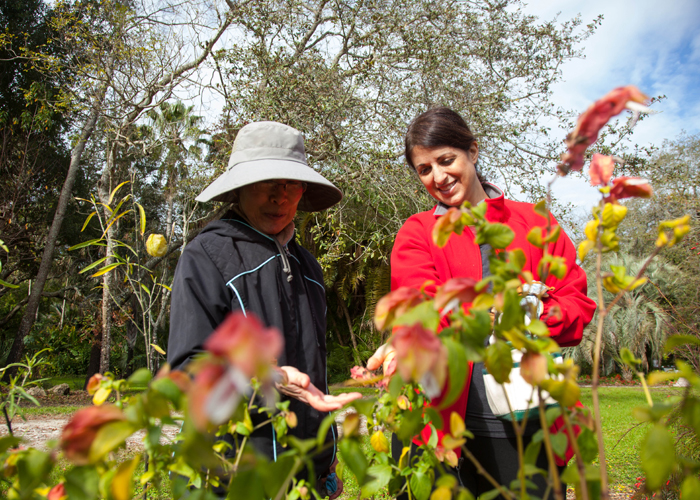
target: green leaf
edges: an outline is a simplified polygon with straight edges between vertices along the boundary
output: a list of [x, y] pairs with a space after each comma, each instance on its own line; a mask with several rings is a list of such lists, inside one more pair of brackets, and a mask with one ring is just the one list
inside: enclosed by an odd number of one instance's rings
[[478, 244], [487, 243], [494, 249], [505, 249], [514, 240], [514, 233], [512, 229], [505, 224], [497, 223], [491, 223], [486, 225], [482, 232], [477, 235], [477, 240]]
[[65, 475], [65, 481], [64, 485], [66, 495], [72, 500], [92, 500], [97, 499], [98, 495], [99, 476], [97, 471], [92, 467], [76, 467], [68, 471]]
[[[69, 248], [68, 250], [71, 251], [79, 249], [96, 244], [97, 244], [103, 241], [102, 238], [98, 238], [100, 239], [95, 239], [83, 242], [70, 247]], [[104, 242], [98, 246], [105, 246]]]
[[104, 257], [90, 264], [84, 268], [80, 270], [78, 274], [82, 274], [90, 270], [99, 265], [106, 260], [107, 260], [108, 257]]
[[170, 379], [165, 377], [163, 378], [159, 378], [155, 380], [151, 383], [151, 389], [163, 395], [169, 400], [173, 402], [177, 402], [181, 396], [182, 393], [178, 386]]
[[623, 347], [620, 351], [620, 358], [622, 362], [636, 372], [638, 369], [639, 364], [641, 364], [641, 360], [635, 357], [633, 353], [627, 348]]
[[547, 219], [549, 215], [549, 211], [547, 209], [546, 200], [541, 200], [535, 204], [533, 208], [535, 213]]
[[435, 331], [439, 325], [440, 319], [440, 315], [439, 311], [436, 311], [432, 301], [425, 301], [400, 316], [393, 321], [392, 326], [397, 326], [404, 325], [411, 326], [419, 323], [426, 328]]
[[385, 464], [376, 464], [367, 469], [368, 482], [361, 488], [362, 498], [367, 498], [376, 495], [384, 488], [385, 488], [391, 479], [392, 473], [392, 466]]
[[675, 466], [675, 451], [673, 438], [667, 428], [660, 424], [656, 424], [648, 432], [642, 444], [641, 451], [641, 465], [647, 479], [646, 484], [649, 490], [654, 491], [662, 487]]
[[694, 429], [696, 436], [700, 436], [700, 400], [693, 396], [689, 396], [684, 400], [681, 411], [684, 423]]
[[450, 338], [444, 338], [443, 343], [447, 349], [448, 357], [448, 372], [449, 376], [447, 393], [438, 408], [446, 408], [453, 404], [462, 392], [467, 379], [468, 361], [466, 358], [466, 353], [464, 347], [456, 341]]
[[316, 442], [318, 447], [322, 446], [326, 441], [327, 436], [330, 428], [335, 422], [335, 414], [329, 414], [324, 418], [319, 427], [317, 434]]
[[411, 491], [416, 500], [426, 500], [430, 497], [432, 483], [429, 476], [425, 473], [417, 471], [410, 476], [409, 484]]
[[538, 248], [543, 248], [544, 246], [542, 236], [542, 231], [540, 227], [535, 227], [527, 234], [526, 238], [529, 243]]
[[485, 367], [498, 383], [502, 384], [509, 381], [509, 375], [513, 366], [511, 350], [510, 346], [502, 340], [498, 340], [494, 344], [490, 344], [486, 349], [486, 355], [484, 361]]
[[571, 485], [575, 485], [579, 483], [580, 478], [576, 462], [572, 461], [565, 469], [561, 474], [560, 478], [562, 482]]
[[144, 209], [141, 204], [135, 202], [134, 204], [137, 206], [139, 212], [140, 218], [140, 234], [143, 236], [145, 232], [146, 226], [146, 217]]
[[550, 233], [544, 238], [544, 242], [548, 243], [552, 243], [557, 241], [560, 235], [561, 231], [561, 227], [557, 225], [553, 227]]
[[577, 437], [577, 441], [582, 458], [585, 463], [590, 463], [598, 456], [598, 446], [595, 434], [589, 428], [582, 427], [579, 436]]
[[526, 448], [524, 456], [524, 463], [526, 464], [535, 465], [539, 456], [542, 444], [541, 440], [536, 442], [532, 439]]
[[430, 422], [436, 429], [443, 430], [444, 426], [443, 418], [439, 412], [435, 407], [430, 406], [425, 409], [425, 421]]
[[14, 284], [12, 284], [0, 279], [0, 285], [5, 286], [5, 287], [14, 289], [19, 288], [19, 286]]
[[667, 339], [664, 350], [667, 353], [680, 346], [690, 344], [696, 345], [700, 345], [700, 338], [696, 336], [690, 335], [673, 335]]
[[22, 441], [20, 438], [14, 436], [8, 435], [0, 438], [0, 454], [4, 453], [11, 448], [17, 447]]
[[545, 336], [549, 336], [550, 333], [546, 323], [538, 319], [533, 319], [527, 327], [527, 330], [534, 335], [542, 337]]
[[632, 413], [637, 420], [641, 422], [657, 422], [674, 409], [674, 406], [660, 403], [656, 403], [653, 407], [643, 406], [633, 408]]
[[419, 408], [412, 411], [404, 413], [399, 429], [396, 432], [397, 437], [404, 443], [411, 439], [414, 436], [418, 434], [423, 425], [422, 413], [422, 409]]
[[700, 479], [693, 475], [688, 475], [684, 479], [680, 489], [681, 493], [680, 497], [684, 500], [700, 500]]
[[256, 469], [249, 469], [245, 470], [238, 470], [233, 476], [230, 483], [227, 500], [237, 500], [260, 499], [267, 498], [264, 491], [262, 480]]
[[91, 462], [97, 461], [109, 452], [123, 444], [128, 437], [132, 435], [135, 431], [133, 424], [127, 421], [117, 421], [108, 423], [99, 429], [91, 446], [89, 456]]
[[263, 487], [268, 498], [276, 498], [278, 493], [284, 486], [285, 481], [296, 466], [297, 457], [290, 455], [284, 455], [277, 458], [276, 462], [270, 462], [264, 467], [259, 467], [259, 473], [263, 482]]
[[367, 460], [358, 442], [352, 439], [344, 439], [340, 442], [339, 447], [340, 453], [343, 461], [355, 476], [359, 485], [363, 486], [368, 467]]
[[500, 491], [497, 489], [493, 489], [483, 493], [479, 496], [479, 500], [493, 500], [497, 498], [500, 494]]
[[146, 385], [150, 382], [153, 377], [149, 369], [145, 368], [140, 368], [133, 373], [127, 380], [130, 385], [135, 386], [142, 386]]
[[564, 432], [560, 432], [556, 434], [550, 434], [550, 441], [552, 446], [552, 450], [560, 457], [562, 458], [565, 456], [568, 445], [568, 441], [567, 437]]
[[520, 302], [521, 298], [516, 289], [510, 289], [505, 291], [503, 310], [497, 327], [498, 331], [506, 331], [523, 324], [525, 311], [520, 307]]

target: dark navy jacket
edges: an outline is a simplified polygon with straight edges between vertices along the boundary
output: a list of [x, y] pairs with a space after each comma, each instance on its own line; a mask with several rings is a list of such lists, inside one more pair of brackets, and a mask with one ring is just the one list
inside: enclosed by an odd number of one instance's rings
[[[178, 262], [172, 288], [168, 361], [174, 369], [181, 369], [197, 354], [203, 352], [202, 346], [207, 338], [231, 311], [241, 310], [246, 314], [254, 314], [267, 326], [276, 326], [284, 334], [285, 348], [278, 360], [278, 366], [292, 366], [309, 375], [312, 383], [323, 391], [327, 391], [326, 368], [325, 316], [326, 302], [322, 272], [319, 264], [308, 251], [292, 240], [283, 248], [270, 237], [254, 229], [234, 212], [229, 212], [224, 219], [210, 223], [185, 249]], [[289, 433], [303, 439], [315, 436], [325, 415], [303, 403], [291, 398], [290, 409], [298, 416], [298, 426]], [[251, 441], [258, 450], [272, 459], [285, 450], [275, 441], [271, 425], [257, 430]], [[314, 459], [316, 473], [320, 474], [327, 470], [335, 456], [335, 434], [331, 425], [325, 451]], [[284, 270], [286, 260], [289, 264], [288, 271]], [[264, 420], [262, 415], [252, 420]], [[286, 259], [279, 252], [284, 251]]]

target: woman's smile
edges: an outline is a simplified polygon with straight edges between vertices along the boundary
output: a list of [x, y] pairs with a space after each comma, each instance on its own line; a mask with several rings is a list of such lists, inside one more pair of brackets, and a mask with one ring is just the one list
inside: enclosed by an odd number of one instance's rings
[[438, 201], [448, 206], [460, 206], [464, 201], [468, 201], [474, 206], [484, 199], [486, 195], [477, 176], [475, 164], [478, 157], [478, 147], [475, 141], [469, 151], [447, 146], [441, 146], [430, 148], [415, 146], [411, 152], [411, 159], [419, 178], [431, 196]]

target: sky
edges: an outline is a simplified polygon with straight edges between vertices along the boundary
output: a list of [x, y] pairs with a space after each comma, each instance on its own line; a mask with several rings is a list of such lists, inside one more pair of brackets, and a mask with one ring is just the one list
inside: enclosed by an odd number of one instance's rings
[[[700, 0], [588, 0], [584, 1], [526, 0], [525, 12], [536, 16], [543, 20], [553, 20], [557, 14], [560, 21], [568, 20], [580, 14], [584, 25], [594, 20], [599, 14], [603, 15], [602, 23], [591, 37], [582, 43], [584, 58], [568, 61], [562, 68], [562, 81], [553, 86], [553, 102], [565, 109], [585, 110], [592, 102], [615, 87], [632, 84], [650, 96], [666, 95], [665, 99], [651, 107], [658, 112], [636, 125], [631, 142], [642, 146], [654, 145], [661, 146], [665, 139], [675, 139], [684, 131], [690, 134], [700, 133]], [[596, 190], [580, 179], [567, 178], [557, 180], [553, 192], [557, 198], [588, 208], [597, 203], [599, 196]]]

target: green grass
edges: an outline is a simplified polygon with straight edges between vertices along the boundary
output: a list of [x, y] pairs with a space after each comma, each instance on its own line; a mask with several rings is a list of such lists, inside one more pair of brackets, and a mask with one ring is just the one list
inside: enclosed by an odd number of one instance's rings
[[85, 376], [63, 376], [61, 377], [50, 377], [43, 381], [40, 385], [46, 390], [47, 390], [57, 385], [64, 383], [68, 384], [71, 390], [71, 391], [82, 390], [84, 385], [85, 380]]
[[[646, 399], [642, 387], [603, 387], [599, 389], [600, 410], [606, 454], [607, 469], [611, 485], [619, 484], [628, 486], [635, 482], [635, 478], [643, 475], [639, 464], [640, 460], [639, 453], [640, 445], [649, 424], [640, 424], [632, 415], [633, 408], [646, 404]], [[678, 395], [682, 389], [669, 387], [651, 388], [653, 402], [661, 402], [672, 396]], [[587, 407], [592, 409], [592, 397], [590, 388], [582, 388], [581, 402]]]

